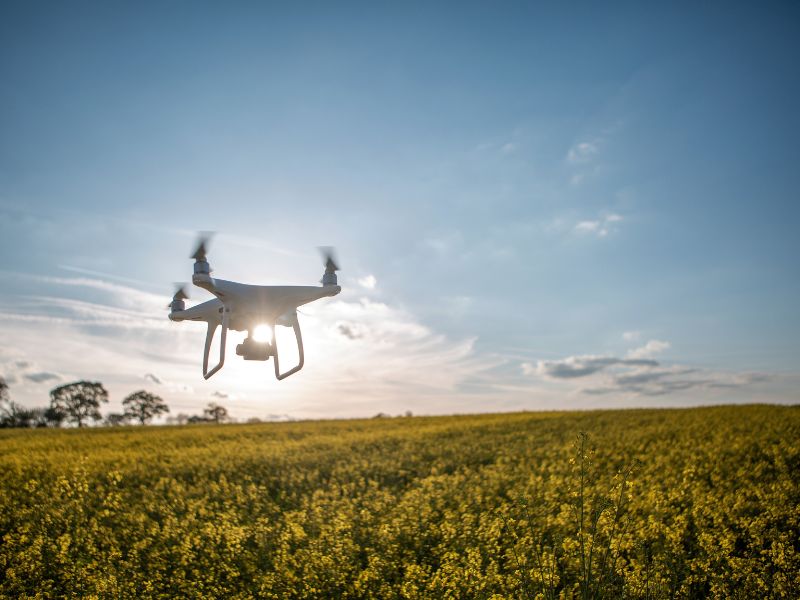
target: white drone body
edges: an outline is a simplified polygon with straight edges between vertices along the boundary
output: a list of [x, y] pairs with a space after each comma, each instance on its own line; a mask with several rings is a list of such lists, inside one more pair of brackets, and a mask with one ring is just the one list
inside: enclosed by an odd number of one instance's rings
[[[236, 353], [245, 359], [265, 361], [274, 358], [274, 371], [277, 379], [281, 380], [299, 371], [304, 365], [303, 343], [296, 308], [324, 297], [335, 296], [341, 291], [336, 274], [338, 267], [332, 257], [330, 249], [325, 250], [325, 272], [321, 281], [322, 286], [271, 286], [243, 284], [211, 277], [209, 264], [206, 259], [205, 240], [201, 240], [197, 250], [192, 257], [195, 261], [192, 280], [193, 284], [212, 293], [216, 298], [189, 308], [185, 307], [186, 292], [181, 288], [177, 290], [170, 305], [169, 319], [173, 321], [206, 321], [207, 327], [203, 364], [203, 376], [207, 380], [224, 366], [227, 334], [228, 329], [248, 332], [248, 337], [237, 346]], [[277, 343], [275, 337], [275, 328], [279, 325], [293, 328], [298, 346], [298, 364], [284, 373], [280, 372]], [[210, 369], [208, 365], [212, 343], [217, 327], [221, 327], [219, 359], [217, 365]], [[258, 325], [269, 325], [272, 331], [271, 342], [259, 342], [251, 336]]]

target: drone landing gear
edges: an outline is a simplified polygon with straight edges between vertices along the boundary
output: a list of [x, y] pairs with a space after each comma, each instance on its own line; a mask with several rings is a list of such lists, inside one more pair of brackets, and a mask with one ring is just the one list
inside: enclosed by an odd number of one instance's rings
[[271, 346], [273, 350], [274, 362], [274, 370], [276, 379], [281, 380], [297, 372], [302, 369], [304, 362], [304, 353], [301, 333], [298, 319], [295, 312], [287, 318], [292, 325], [295, 335], [298, 348], [298, 356], [299, 360], [296, 366], [282, 374], [280, 372], [277, 343], [275, 338], [274, 327], [273, 329]]
[[[304, 364], [304, 351], [301, 332], [296, 313], [283, 318], [287, 325], [291, 325], [294, 331], [298, 350], [298, 364], [284, 373], [280, 373], [280, 368], [277, 342], [275, 336], [275, 330], [273, 325], [271, 343], [258, 343], [250, 337], [246, 338], [242, 344], [237, 345], [236, 354], [247, 360], [267, 361], [270, 357], [274, 357], [274, 370], [276, 379], [281, 380], [286, 378], [302, 369]], [[229, 326], [230, 310], [222, 309], [220, 348], [218, 364], [209, 370], [208, 365], [211, 346], [217, 327], [221, 324], [209, 320], [206, 338], [203, 362], [203, 377], [208, 379], [219, 371], [224, 366], [227, 335]]]
[[230, 311], [227, 309], [220, 309], [222, 313], [222, 320], [221, 324], [222, 328], [220, 346], [219, 363], [212, 369], [208, 371], [208, 363], [211, 344], [213, 340], [214, 334], [218, 325], [216, 321], [209, 321], [207, 331], [204, 353], [203, 366], [203, 375], [205, 379], [208, 379], [216, 373], [223, 367], [225, 358], [226, 339], [228, 329], [229, 315]]

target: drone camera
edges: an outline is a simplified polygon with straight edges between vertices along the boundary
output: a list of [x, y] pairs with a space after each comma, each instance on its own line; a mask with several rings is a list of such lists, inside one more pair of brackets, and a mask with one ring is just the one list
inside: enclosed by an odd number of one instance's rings
[[258, 342], [249, 337], [236, 347], [236, 354], [243, 357], [246, 360], [267, 361], [272, 354], [272, 345], [268, 342]]

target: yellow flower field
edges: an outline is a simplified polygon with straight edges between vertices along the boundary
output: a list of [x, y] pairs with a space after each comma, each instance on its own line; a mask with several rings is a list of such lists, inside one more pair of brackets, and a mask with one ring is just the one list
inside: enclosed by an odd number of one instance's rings
[[800, 598], [800, 407], [754, 406], [690, 409], [508, 414], [243, 425], [0, 431], [0, 593], [3, 597], [166, 598], [700, 598]]

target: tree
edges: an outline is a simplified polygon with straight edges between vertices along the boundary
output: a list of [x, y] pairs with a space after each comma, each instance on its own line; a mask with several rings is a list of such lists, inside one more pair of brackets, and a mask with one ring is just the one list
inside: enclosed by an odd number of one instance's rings
[[51, 400], [51, 408], [64, 414], [66, 420], [76, 423], [79, 427], [83, 427], [87, 420], [99, 421], [102, 417], [99, 409], [102, 402], [108, 402], [108, 393], [101, 383], [95, 382], [81, 381], [57, 387], [50, 392]]
[[21, 415], [25, 423], [21, 426], [28, 427], [42, 428], [47, 427], [46, 409], [42, 407], [34, 407], [36, 408], [24, 409], [21, 414]]
[[125, 409], [125, 416], [128, 418], [138, 420], [142, 426], [154, 417], [170, 411], [167, 404], [158, 396], [143, 390], [140, 390], [131, 394], [123, 400], [123, 405]]
[[204, 409], [204, 415], [208, 420], [213, 421], [218, 424], [228, 419], [228, 413], [227, 409], [217, 404], [212, 402]]
[[8, 390], [8, 386], [4, 378], [0, 375], [0, 427], [13, 427], [13, 417], [15, 410], [15, 405], [10, 399], [10, 395]]
[[24, 427], [28, 426], [27, 422], [26, 409], [10, 400], [7, 395], [4, 399], [0, 399], [0, 427], [8, 428], [19, 427]]
[[0, 427], [15, 427], [19, 428], [36, 427], [47, 427], [50, 421], [50, 409], [40, 408], [26, 408], [14, 402], [10, 399], [9, 388], [4, 378], [0, 375]]
[[184, 413], [178, 413], [177, 415], [168, 417], [166, 419], [166, 423], [170, 425], [185, 425], [190, 420], [190, 416]]
[[108, 426], [119, 426], [127, 424], [129, 418], [126, 414], [120, 413], [108, 413], [104, 419], [104, 424]]
[[61, 426], [67, 415], [61, 410], [52, 406], [49, 407], [44, 410], [44, 418], [48, 426], [57, 428]]
[[8, 386], [4, 378], [0, 377], [0, 427], [23, 427], [27, 426], [27, 418], [25, 414], [25, 409], [11, 400]]

